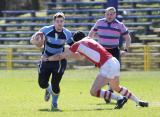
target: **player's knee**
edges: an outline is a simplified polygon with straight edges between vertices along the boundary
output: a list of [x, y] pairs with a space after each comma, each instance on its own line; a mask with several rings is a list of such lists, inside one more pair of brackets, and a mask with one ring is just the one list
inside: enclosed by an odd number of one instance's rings
[[38, 82], [40, 87], [43, 89], [46, 89], [48, 87], [48, 83], [46, 82], [42, 82], [44, 81], [39, 80], [39, 82]]
[[47, 87], [47, 85], [42, 83], [38, 85], [43, 89], [46, 89]]
[[112, 90], [116, 91], [117, 93], [119, 90], [119, 86], [112, 86], [112, 88], [111, 86]]
[[91, 89], [90, 92], [91, 97], [92, 96], [96, 96], [97, 98], [97, 91]]
[[90, 91], [90, 95], [93, 96], [94, 96], [94, 92], [91, 90]]
[[52, 90], [55, 94], [59, 94], [60, 92], [60, 87], [58, 85], [54, 85], [52, 86]]

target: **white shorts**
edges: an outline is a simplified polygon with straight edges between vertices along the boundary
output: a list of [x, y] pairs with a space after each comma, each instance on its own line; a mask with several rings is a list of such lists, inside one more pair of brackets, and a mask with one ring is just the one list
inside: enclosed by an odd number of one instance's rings
[[106, 78], [111, 79], [112, 79], [116, 76], [120, 76], [120, 64], [118, 60], [114, 57], [113, 57], [109, 59], [101, 66], [100, 71], [100, 75]]

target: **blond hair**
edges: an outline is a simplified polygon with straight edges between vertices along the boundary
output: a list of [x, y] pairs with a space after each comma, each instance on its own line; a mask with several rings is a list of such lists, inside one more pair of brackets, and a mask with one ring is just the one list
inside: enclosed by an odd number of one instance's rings
[[112, 11], [115, 13], [116, 13], [116, 9], [113, 7], [109, 7], [105, 9], [105, 12]]

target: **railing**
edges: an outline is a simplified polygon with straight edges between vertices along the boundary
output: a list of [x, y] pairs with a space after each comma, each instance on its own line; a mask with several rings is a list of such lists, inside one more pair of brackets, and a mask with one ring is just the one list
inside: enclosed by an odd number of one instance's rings
[[[7, 69], [26, 68], [35, 68], [37, 64], [41, 54], [40, 50], [35, 48], [35, 46], [29, 45], [0, 45], [0, 69]], [[130, 49], [130, 51], [126, 57], [122, 57], [122, 69], [131, 70], [142, 70], [146, 71], [153, 70], [160, 70], [160, 45], [132, 45]], [[73, 65], [73, 60], [72, 63]], [[69, 64], [71, 63], [70, 61]], [[75, 61], [74, 63], [76, 63]]]
[[121, 66], [122, 64], [122, 69], [127, 69], [125, 70], [131, 69], [136, 70], [134, 69], [138, 70], [142, 70], [143, 69], [144, 71], [155, 70], [160, 70], [160, 45], [138, 45], [140, 44], [136, 45], [137, 44], [130, 46], [130, 51], [126, 57], [122, 57]]

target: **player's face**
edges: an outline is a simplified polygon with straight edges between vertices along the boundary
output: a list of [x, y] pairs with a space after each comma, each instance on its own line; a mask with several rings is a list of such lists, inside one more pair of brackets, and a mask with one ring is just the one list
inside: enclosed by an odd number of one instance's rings
[[108, 22], [112, 22], [116, 17], [116, 12], [115, 12], [112, 10], [108, 11], [105, 12], [105, 17]]
[[56, 18], [54, 21], [54, 25], [56, 30], [58, 31], [62, 31], [62, 29], [64, 25], [64, 19], [62, 18]]

